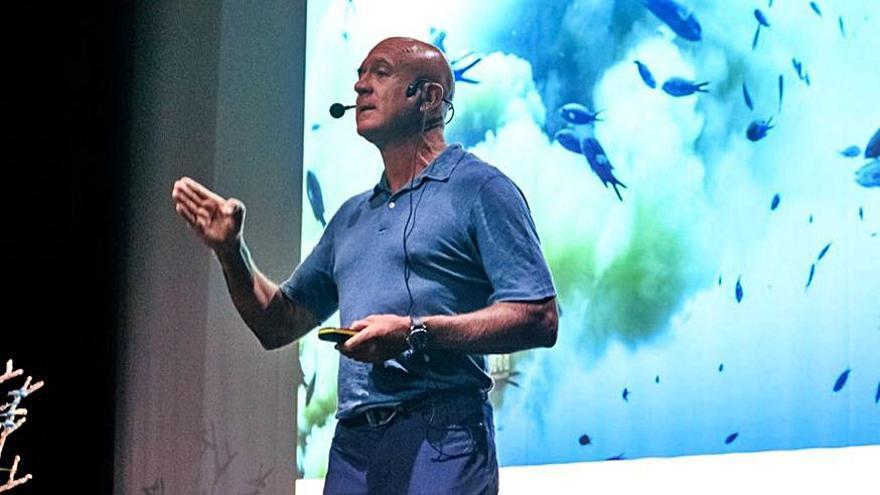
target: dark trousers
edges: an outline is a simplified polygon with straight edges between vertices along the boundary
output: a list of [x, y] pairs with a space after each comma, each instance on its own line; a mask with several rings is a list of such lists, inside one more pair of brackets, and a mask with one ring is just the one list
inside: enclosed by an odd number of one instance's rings
[[330, 451], [328, 471], [325, 481], [324, 494], [331, 495], [455, 494], [459, 495], [498, 494], [498, 467], [495, 448], [492, 407], [483, 395], [470, 393], [466, 395], [445, 395], [423, 400], [413, 406], [401, 408], [386, 424], [375, 426], [356, 420], [340, 420], [336, 428]]

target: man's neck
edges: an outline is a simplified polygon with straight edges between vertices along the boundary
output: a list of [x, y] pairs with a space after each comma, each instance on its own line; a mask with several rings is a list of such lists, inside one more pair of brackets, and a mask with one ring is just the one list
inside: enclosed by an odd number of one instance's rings
[[384, 163], [385, 177], [392, 192], [398, 191], [416, 175], [426, 168], [430, 163], [446, 149], [446, 145], [442, 128], [428, 130], [422, 139], [422, 134], [416, 134], [402, 139], [389, 142], [379, 149]]

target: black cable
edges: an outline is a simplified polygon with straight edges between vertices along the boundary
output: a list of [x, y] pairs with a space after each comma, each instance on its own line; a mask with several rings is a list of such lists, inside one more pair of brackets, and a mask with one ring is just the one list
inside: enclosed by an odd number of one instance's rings
[[[415, 213], [413, 204], [412, 193], [416, 171], [416, 156], [418, 152], [418, 145], [416, 145], [413, 150], [410, 186], [409, 214], [404, 226], [403, 241], [403, 246], [405, 261], [404, 272], [405, 286], [407, 290], [409, 298], [409, 306], [406, 314], [412, 319], [413, 315], [414, 300], [409, 283], [409, 279], [411, 273], [410, 260], [407, 248], [407, 241], [415, 226]], [[426, 139], [427, 113], [423, 111], [420, 135], [421, 139], [419, 144], [423, 143], [428, 144]], [[444, 124], [444, 126], [451, 122], [455, 112], [454, 107], [451, 101], [444, 98], [441, 100], [449, 105], [451, 112], [450, 116]], [[419, 205], [424, 192], [424, 186], [419, 194]]]
[[[403, 235], [403, 248], [405, 261], [404, 270], [404, 275], [405, 285], [409, 299], [409, 305], [407, 310], [407, 314], [412, 321], [413, 315], [414, 299], [409, 282], [411, 272], [409, 255], [407, 247], [407, 242], [409, 237], [414, 229], [415, 225], [413, 198], [414, 181], [416, 173], [416, 156], [418, 152], [418, 147], [422, 142], [426, 142], [425, 133], [427, 114], [423, 112], [422, 117], [421, 133], [420, 131], [421, 142], [414, 146], [411, 162], [412, 163], [409, 196], [409, 214], [405, 223]], [[421, 193], [423, 195], [425, 187], [423, 187]], [[412, 226], [409, 225], [412, 220]]]
[[455, 110], [453, 103], [451, 101], [444, 98], [443, 101], [448, 104], [451, 112], [450, 116], [443, 125], [448, 125], [452, 120], [454, 116]]
[[[420, 205], [428, 184], [424, 182], [420, 191], [418, 201], [414, 203], [413, 199], [416, 170], [416, 157], [419, 145], [415, 145], [413, 153], [409, 197], [409, 214], [405, 223], [403, 237], [403, 246], [405, 262], [404, 269], [404, 276], [405, 284], [409, 298], [409, 306], [407, 312], [411, 322], [413, 317], [414, 299], [409, 282], [411, 271], [407, 242], [415, 227], [416, 211]], [[430, 397], [430, 411], [429, 416], [426, 420], [428, 428], [432, 430], [467, 431], [469, 435], [473, 436], [473, 432], [468, 425], [456, 425], [447, 423], [456, 423], [458, 419], [451, 421], [454, 408], [455, 418], [461, 417], [460, 403], [450, 404], [448, 398], [441, 400], [444, 416], [443, 426], [437, 427], [434, 423], [437, 412], [437, 401], [439, 393], [443, 391], [439, 385], [431, 377], [426, 368], [424, 377], [432, 391]], [[436, 460], [443, 460], [447, 455], [443, 448], [444, 435], [440, 435], [436, 445], [427, 437], [428, 442], [437, 454]], [[420, 143], [429, 144], [426, 138], [427, 114], [423, 112], [420, 138]], [[454, 108], [451, 102], [444, 99], [450, 106], [453, 113], [444, 125], [450, 121], [454, 115]], [[428, 354], [421, 356], [425, 365], [429, 367]], [[471, 446], [467, 454], [474, 448]]]

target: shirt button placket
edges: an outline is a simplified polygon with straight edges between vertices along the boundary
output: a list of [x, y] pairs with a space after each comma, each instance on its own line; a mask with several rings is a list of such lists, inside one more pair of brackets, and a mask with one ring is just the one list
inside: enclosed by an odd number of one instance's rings
[[391, 210], [396, 207], [396, 203], [393, 199], [387, 203], [387, 208], [382, 212], [381, 217], [379, 229], [379, 234], [384, 234], [387, 230], [389, 225], [393, 223], [393, 219], [391, 216]]

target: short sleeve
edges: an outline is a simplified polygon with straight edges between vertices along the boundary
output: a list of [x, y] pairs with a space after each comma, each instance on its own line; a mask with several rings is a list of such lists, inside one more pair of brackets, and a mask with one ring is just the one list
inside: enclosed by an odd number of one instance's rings
[[287, 298], [303, 305], [309, 309], [316, 318], [320, 324], [330, 317], [338, 308], [338, 292], [333, 273], [333, 221], [327, 227], [318, 243], [304, 260], [295, 269], [289, 278], [280, 285], [281, 291]]
[[498, 175], [489, 179], [481, 186], [470, 210], [471, 232], [488, 278], [494, 290], [488, 302], [509, 301], [533, 301], [556, 296], [550, 271], [540, 248], [540, 242], [526, 200], [517, 186], [505, 175]]

